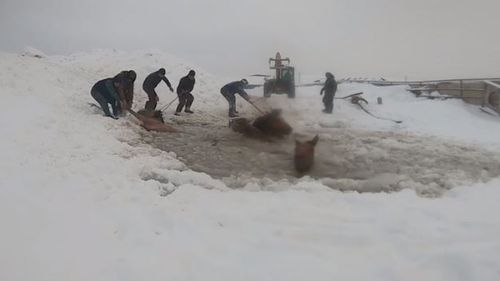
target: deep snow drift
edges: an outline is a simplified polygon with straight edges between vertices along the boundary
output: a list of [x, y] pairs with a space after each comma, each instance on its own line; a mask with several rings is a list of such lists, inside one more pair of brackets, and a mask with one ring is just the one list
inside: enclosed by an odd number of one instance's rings
[[[345, 100], [336, 100], [334, 115], [322, 115], [319, 88], [298, 88], [296, 100], [274, 95], [263, 107], [281, 107], [297, 134], [272, 148], [244, 140], [227, 129], [227, 105], [218, 90], [227, 80], [214, 77], [195, 66], [157, 51], [128, 53], [105, 51], [61, 57], [34, 58], [28, 54], [39, 53], [32, 50], [23, 56], [0, 53], [0, 93], [4, 107], [0, 113], [0, 219], [2, 226], [0, 245], [0, 280], [402, 280], [498, 280], [500, 276], [500, 222], [498, 218], [500, 133], [498, 120], [458, 101], [434, 101], [417, 99], [400, 87], [381, 88], [367, 85], [347, 84], [340, 86], [338, 97], [363, 90], [370, 110], [378, 115], [405, 121], [400, 125], [372, 118]], [[170, 117], [176, 127], [185, 127], [185, 135], [166, 135], [144, 132], [131, 117], [114, 120], [103, 117], [87, 103], [92, 101], [88, 89], [99, 79], [112, 76], [124, 69], [135, 69], [137, 74], [135, 107], [142, 107], [146, 97], [140, 86], [146, 75], [162, 66], [167, 69], [167, 76], [174, 84], [192, 68], [198, 71], [193, 116]], [[320, 134], [317, 164], [310, 177], [295, 179], [287, 169], [293, 137], [305, 138]], [[158, 88], [161, 107], [176, 97], [163, 85]], [[239, 111], [249, 117], [256, 116], [252, 108], [238, 99]], [[373, 193], [341, 192], [337, 190], [404, 190], [393, 193]], [[286, 178], [267, 176], [258, 166], [274, 168]], [[212, 167], [214, 177], [189, 169], [201, 170]], [[385, 101], [381, 107], [374, 102], [379, 95]], [[229, 168], [243, 173], [228, 176]], [[243, 153], [223, 164], [234, 153]], [[234, 149], [238, 143], [246, 144], [238, 151]], [[260, 97], [260, 88], [252, 91]], [[439, 196], [431, 199], [419, 195]]]

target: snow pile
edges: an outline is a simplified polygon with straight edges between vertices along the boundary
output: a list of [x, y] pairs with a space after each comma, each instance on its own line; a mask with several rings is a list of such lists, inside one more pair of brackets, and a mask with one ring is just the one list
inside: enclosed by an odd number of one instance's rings
[[32, 57], [37, 58], [45, 58], [46, 56], [43, 52], [39, 50], [32, 47], [25, 47], [24, 50], [21, 55], [24, 56]]
[[[125, 53], [117, 51], [97, 51], [93, 53], [43, 59], [0, 53], [0, 93], [4, 107], [0, 113], [0, 219], [2, 226], [0, 245], [0, 280], [379, 280], [499, 280], [500, 220], [497, 216], [500, 178], [494, 165], [498, 152], [498, 122], [466, 105], [455, 102], [418, 100], [397, 87], [384, 88], [352, 84], [341, 85], [338, 96], [362, 90], [370, 103], [368, 108], [378, 115], [405, 120], [402, 125], [371, 118], [348, 102], [336, 100], [334, 115], [323, 115], [317, 88], [303, 88], [295, 101], [274, 95], [267, 106], [281, 107], [294, 125], [297, 136], [319, 133], [324, 143], [334, 147], [341, 160], [331, 163], [338, 171], [343, 165], [362, 160], [363, 167], [401, 167], [434, 183], [448, 172], [456, 187], [434, 199], [421, 198], [412, 190], [390, 193], [345, 193], [330, 189], [328, 180], [320, 181], [307, 177], [292, 182], [260, 178], [246, 182], [240, 191], [228, 188], [226, 182], [189, 169], [174, 152], [163, 151], [144, 142], [145, 138], [162, 138], [159, 134], [144, 133], [131, 117], [112, 121], [87, 104], [92, 101], [88, 90], [97, 81], [127, 68], [138, 72], [135, 107], [142, 107], [146, 98], [139, 86], [146, 75], [162, 66], [166, 68], [168, 77], [174, 84], [191, 69], [197, 70], [194, 116], [170, 117], [177, 125], [197, 123], [226, 126], [227, 104], [218, 91], [225, 82], [178, 58], [155, 51]], [[395, 176], [371, 168], [375, 173], [350, 175], [344, 179], [332, 177], [333, 185], [341, 189], [365, 182], [368, 187], [375, 183], [391, 184]], [[161, 107], [176, 96], [163, 85], [158, 88]], [[239, 111], [254, 117], [251, 107], [239, 101]], [[437, 175], [424, 174], [434, 165], [442, 168]], [[385, 100], [382, 107], [373, 102], [379, 95]], [[328, 147], [318, 147], [320, 162]], [[435, 148], [426, 148], [426, 144], [436, 144]], [[449, 170], [455, 165], [464, 169]], [[422, 179], [422, 188], [429, 185]], [[421, 162], [427, 157], [430, 163]]]

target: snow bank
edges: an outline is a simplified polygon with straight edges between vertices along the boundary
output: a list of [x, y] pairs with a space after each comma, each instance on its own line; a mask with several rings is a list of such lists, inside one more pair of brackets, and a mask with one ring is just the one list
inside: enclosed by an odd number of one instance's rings
[[[0, 53], [0, 93], [4, 106], [0, 112], [0, 221], [2, 225], [0, 244], [0, 280], [374, 280], [497, 280], [500, 276], [500, 221], [497, 216], [500, 179], [456, 188], [435, 199], [426, 199], [409, 190], [396, 193], [345, 193], [331, 190], [320, 182], [305, 178], [292, 185], [282, 182], [248, 184], [243, 191], [230, 189], [221, 181], [202, 173], [193, 172], [172, 153], [153, 148], [142, 141], [143, 132], [129, 117], [114, 121], [104, 117], [87, 103], [92, 101], [88, 91], [96, 80], [112, 76], [124, 69], [136, 69], [139, 82], [151, 71], [165, 65], [168, 76], [175, 83], [192, 68], [197, 70], [195, 115], [180, 120], [224, 124], [227, 105], [218, 92], [223, 82], [178, 58], [155, 51], [125, 53], [114, 51], [97, 51], [64, 57], [48, 57], [43, 59]], [[325, 135], [335, 129], [358, 129], [432, 135], [468, 142], [479, 142], [495, 149], [496, 123], [464, 106], [449, 101], [432, 103], [403, 96], [401, 88], [380, 88], [362, 85], [343, 85], [338, 96], [360, 90], [366, 91], [372, 111], [388, 117], [405, 119], [404, 125], [399, 126], [365, 116], [350, 104], [337, 101], [334, 116], [318, 114], [321, 105], [315, 89], [305, 90], [296, 104], [281, 97], [274, 97], [268, 102], [279, 104], [298, 125], [298, 133], [308, 134], [319, 129]], [[436, 120], [429, 117], [434, 111], [413, 110], [416, 106], [433, 107], [447, 113]], [[451, 121], [456, 112], [472, 118], [460, 117], [464, 125], [463, 131], [454, 130]], [[175, 97], [164, 85], [158, 89], [162, 105]], [[142, 107], [145, 97], [137, 85], [137, 107]], [[384, 107], [378, 107], [371, 101], [384, 94]], [[246, 104], [238, 103], [243, 112], [252, 112]], [[280, 192], [263, 191], [262, 186], [275, 186], [271, 190]]]
[[24, 56], [32, 57], [37, 58], [45, 58], [46, 56], [43, 52], [39, 50], [32, 47], [25, 47], [24, 50], [21, 55]]

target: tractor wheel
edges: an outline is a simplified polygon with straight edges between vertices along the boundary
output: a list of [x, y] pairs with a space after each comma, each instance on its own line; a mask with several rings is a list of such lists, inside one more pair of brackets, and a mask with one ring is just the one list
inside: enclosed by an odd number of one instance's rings
[[269, 87], [269, 84], [265, 83], [263, 88], [264, 90], [264, 97], [270, 97], [271, 95]]
[[295, 98], [295, 87], [292, 83], [292, 85], [290, 85], [288, 92], [288, 98]]

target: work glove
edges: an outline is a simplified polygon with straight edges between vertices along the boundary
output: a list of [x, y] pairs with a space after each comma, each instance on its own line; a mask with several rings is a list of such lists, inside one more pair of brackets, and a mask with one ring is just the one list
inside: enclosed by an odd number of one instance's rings
[[174, 91], [172, 87], [170, 87], [170, 91], [173, 92]]

